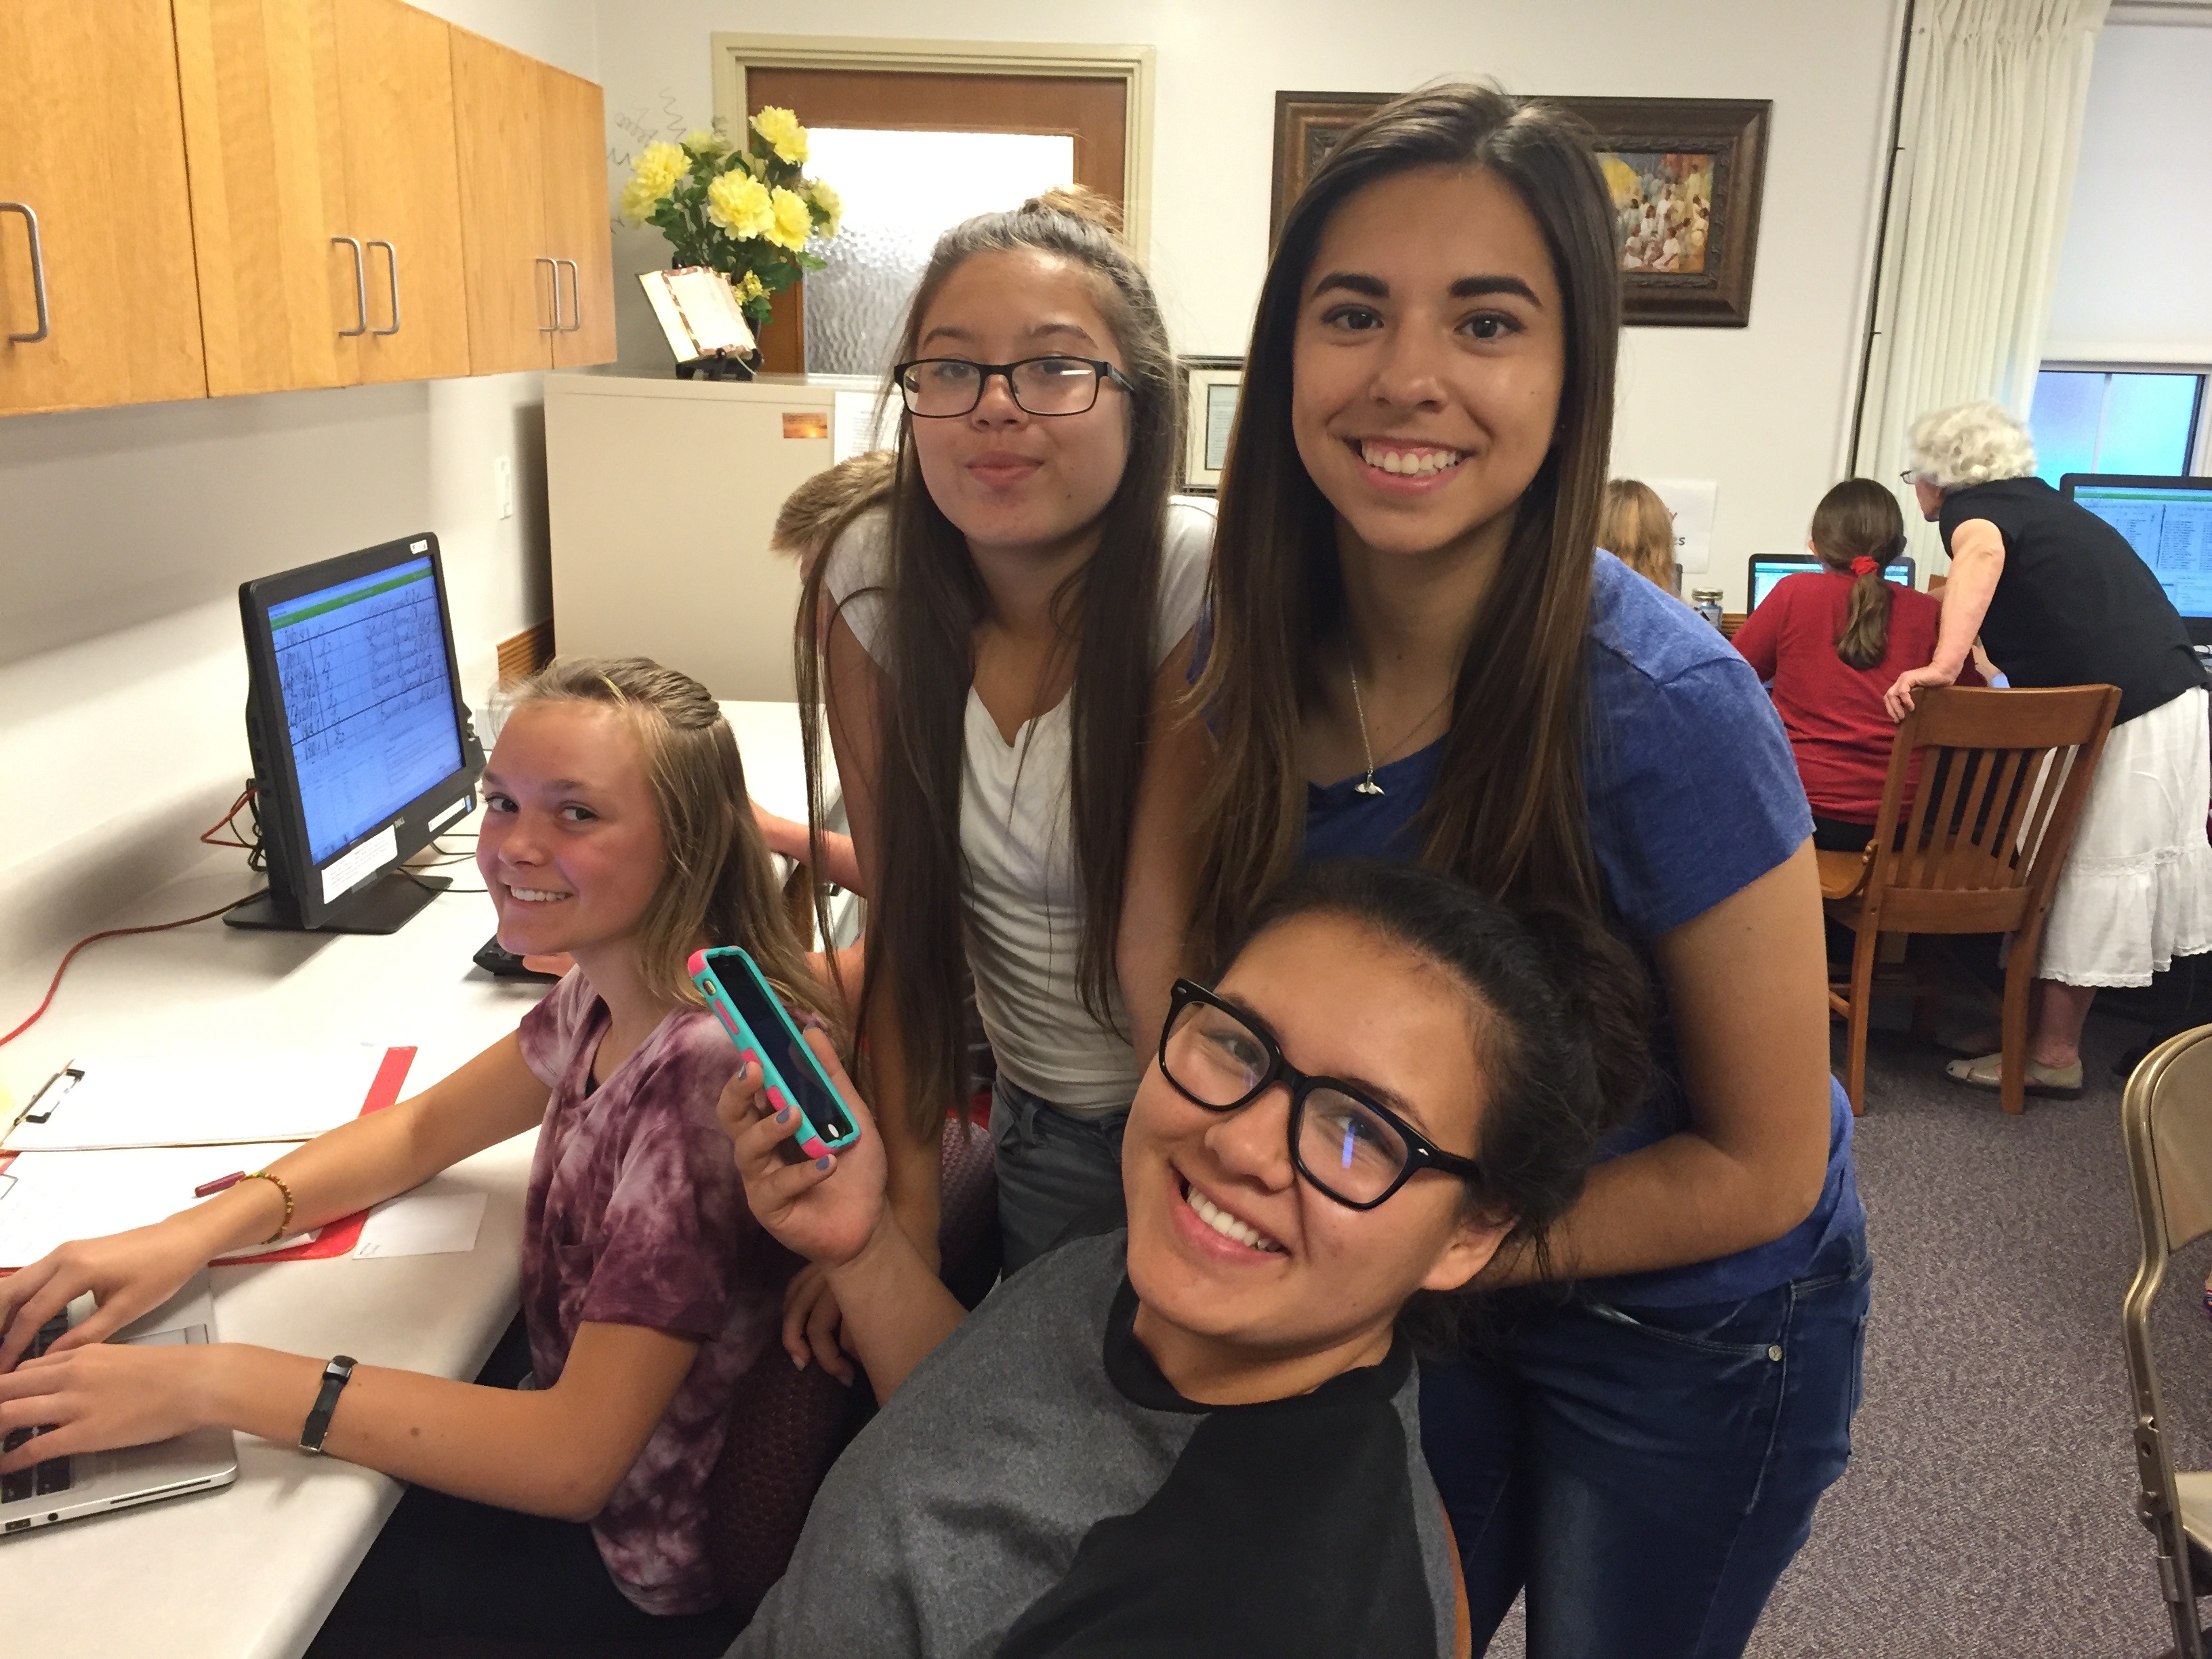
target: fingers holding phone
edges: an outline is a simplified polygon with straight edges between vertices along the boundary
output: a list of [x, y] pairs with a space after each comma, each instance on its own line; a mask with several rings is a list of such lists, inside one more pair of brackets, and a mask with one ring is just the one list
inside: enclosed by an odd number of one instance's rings
[[[858, 1098], [847, 1097], [855, 1135], [841, 1152], [822, 1151], [809, 1158], [796, 1145], [807, 1126], [805, 1115], [779, 1091], [766, 1088], [758, 1057], [750, 1056], [724, 1090], [718, 1107], [752, 1212], [765, 1229], [788, 1249], [828, 1267], [841, 1266], [859, 1254], [885, 1216], [886, 1167], [880, 1140]], [[826, 1039], [809, 1033], [831, 1066], [836, 1062]]]

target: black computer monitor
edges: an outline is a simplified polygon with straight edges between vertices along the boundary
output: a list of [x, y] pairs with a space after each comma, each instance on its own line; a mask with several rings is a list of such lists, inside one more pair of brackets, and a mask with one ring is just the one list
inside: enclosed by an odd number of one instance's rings
[[[1827, 568], [1823, 561], [1813, 555], [1754, 556], [1749, 561], [1747, 589], [1748, 601], [1747, 611], [1755, 610], [1777, 584], [1791, 575]], [[1916, 579], [1915, 561], [1909, 556], [1900, 556], [1886, 565], [1883, 575], [1888, 580], [1911, 588]]]
[[246, 722], [270, 893], [225, 917], [233, 926], [312, 931], [391, 933], [450, 884], [442, 878], [394, 874], [395, 867], [471, 810], [483, 755], [459, 685], [437, 538], [424, 533], [243, 584], [240, 592], [250, 678]]
[[2193, 644], [2212, 646], [2212, 477], [2066, 473], [2061, 478], [2063, 495], [2113, 526], [2150, 568], [2185, 622]]

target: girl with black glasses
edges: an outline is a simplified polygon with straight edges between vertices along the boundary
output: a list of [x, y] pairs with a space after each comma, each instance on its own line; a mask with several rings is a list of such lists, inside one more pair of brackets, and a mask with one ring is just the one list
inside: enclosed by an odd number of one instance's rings
[[789, 1161], [790, 1113], [771, 1114], [749, 1066], [720, 1103], [753, 1212], [775, 1237], [825, 1268], [884, 1410], [831, 1470], [787, 1571], [732, 1650], [732, 1656], [1071, 1652], [1441, 1656], [1468, 1650], [1455, 1547], [1420, 1450], [1411, 1328], [1448, 1316], [1454, 1295], [1503, 1245], [1541, 1254], [1548, 1226], [1572, 1201], [1595, 1146], [1640, 1085], [1643, 981], [1629, 953], [1601, 930], [1553, 912], [1522, 922], [1457, 882], [1408, 867], [1352, 861], [1311, 868], [1262, 910], [1215, 988], [1178, 983], [1156, 1056], [1137, 1093], [1123, 1146], [1127, 1229], [1065, 1242], [961, 1322], [961, 1311], [886, 1212], [884, 1146], [875, 1134], [815, 1163]]

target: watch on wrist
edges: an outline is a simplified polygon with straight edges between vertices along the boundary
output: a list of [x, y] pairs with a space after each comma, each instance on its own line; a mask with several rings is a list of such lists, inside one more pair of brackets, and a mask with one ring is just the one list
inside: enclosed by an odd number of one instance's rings
[[356, 1362], [351, 1356], [339, 1355], [331, 1358], [324, 1368], [319, 1392], [307, 1419], [298, 1442], [301, 1449], [312, 1455], [322, 1455], [324, 1443], [339, 1395], [349, 1379]]

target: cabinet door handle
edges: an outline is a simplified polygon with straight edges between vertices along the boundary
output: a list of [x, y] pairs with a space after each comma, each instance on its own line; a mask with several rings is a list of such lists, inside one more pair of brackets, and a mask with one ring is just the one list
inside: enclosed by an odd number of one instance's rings
[[[573, 320], [562, 327], [562, 331], [579, 331], [580, 328], [580, 273], [577, 263], [572, 258], [560, 258], [556, 259], [556, 267], [565, 264], [570, 271], [570, 300]], [[557, 295], [556, 291], [556, 324], [558, 320]]]
[[370, 330], [373, 335], [382, 337], [398, 334], [401, 327], [401, 311], [397, 266], [396, 247], [389, 240], [374, 238], [364, 244], [367, 248], [382, 248], [387, 255], [388, 287], [391, 311], [391, 327]]
[[11, 333], [6, 337], [10, 343], [37, 343], [49, 337], [49, 311], [41, 244], [36, 213], [27, 204], [13, 201], [0, 202], [0, 212], [21, 213], [26, 224], [33, 272], [33, 295], [37, 327], [33, 331]]
[[344, 245], [350, 247], [355, 270], [356, 293], [357, 319], [356, 326], [338, 331], [338, 337], [352, 337], [365, 334], [368, 328], [367, 290], [363, 245], [359, 240], [349, 235], [334, 235], [330, 240], [333, 245]]
[[561, 283], [559, 261], [549, 256], [535, 256], [533, 265], [544, 265], [550, 269], [552, 275], [552, 308], [553, 320], [551, 324], [539, 325], [538, 331], [544, 333], [559, 332], [560, 320], [560, 290]]

